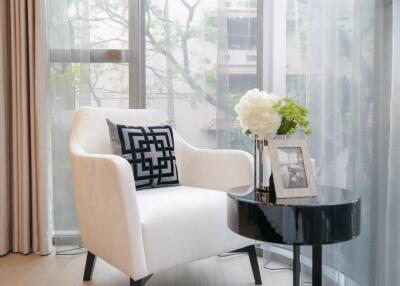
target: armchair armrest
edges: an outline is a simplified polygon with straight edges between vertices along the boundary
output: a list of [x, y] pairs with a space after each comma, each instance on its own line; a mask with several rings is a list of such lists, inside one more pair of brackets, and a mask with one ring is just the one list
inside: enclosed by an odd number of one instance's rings
[[181, 180], [184, 185], [226, 191], [237, 186], [250, 185], [253, 183], [253, 157], [248, 153], [243, 151], [235, 150], [198, 149], [188, 145], [185, 145], [182, 151]]
[[70, 144], [73, 176], [73, 186], [82, 240], [86, 247], [92, 252], [135, 279], [140, 279], [148, 274], [142, 237], [142, 233], [134, 180], [129, 162], [118, 156], [106, 154], [92, 154], [85, 152], [80, 145], [72, 140]]

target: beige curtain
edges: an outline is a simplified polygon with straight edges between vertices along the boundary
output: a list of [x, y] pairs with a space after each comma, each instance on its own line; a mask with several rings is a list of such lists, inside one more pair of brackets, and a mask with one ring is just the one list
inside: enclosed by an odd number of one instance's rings
[[51, 242], [49, 201], [46, 171], [46, 124], [47, 106], [46, 102], [47, 88], [47, 58], [45, 46], [44, 3], [40, 0], [1, 0], [0, 5], [0, 78], [1, 82], [0, 97], [0, 232], [0, 255], [4, 255], [10, 251], [25, 253], [33, 252], [45, 255], [51, 252]]

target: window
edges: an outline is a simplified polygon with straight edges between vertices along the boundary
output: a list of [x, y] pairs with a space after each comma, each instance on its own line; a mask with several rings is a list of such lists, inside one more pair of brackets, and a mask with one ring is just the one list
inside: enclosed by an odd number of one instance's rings
[[[128, 104], [130, 88], [129, 75], [130, 56], [129, 31], [129, 0], [100, 1], [96, 0], [82, 1], [73, 0], [65, 2], [65, 1], [56, 0], [49, 4], [51, 13], [50, 19], [53, 23], [49, 25], [50, 33], [50, 55], [52, 75], [54, 79], [53, 84], [65, 84], [68, 78], [72, 90], [70, 96], [74, 98], [73, 103], [74, 107], [85, 105], [120, 107], [124, 107]], [[65, 17], [63, 22], [56, 18], [59, 14], [55, 10], [65, 6], [67, 13], [58, 16]], [[59, 95], [64, 98], [63, 94], [57, 92], [53, 95]]]
[[[205, 0], [197, 2], [189, 2], [185, 4], [177, 0], [160, 1], [154, 1], [146, 7], [146, 107], [167, 110], [169, 118], [173, 120], [175, 126], [185, 139], [196, 146], [209, 147], [232, 147], [232, 137], [241, 137], [242, 133], [238, 127], [233, 109], [235, 103], [245, 90], [256, 87], [256, 68], [257, 10], [254, 6], [254, 1], [231, 1], [225, 11], [224, 15], [217, 14], [220, 8], [218, 1]], [[252, 80], [239, 80], [247, 85], [239, 91], [237, 79], [233, 74], [248, 74]], [[234, 144], [236, 148], [247, 148], [246, 144]], [[248, 54], [252, 57], [252, 61], [248, 61]], [[226, 29], [227, 35], [223, 34]]]
[[214, 148], [221, 147], [251, 150], [248, 139], [244, 137], [235, 119], [234, 104], [247, 89], [256, 88], [257, 40], [257, 2], [253, 0], [233, 0], [228, 3], [225, 12], [220, 15], [218, 1], [204, 0], [196, 1], [162, 0], [53, 0], [49, 2], [49, 31], [52, 98], [51, 156], [54, 193], [56, 239], [78, 235], [73, 199], [68, 151], [68, 139], [74, 110], [83, 105], [125, 108], [155, 108], [165, 110], [172, 122], [183, 137], [195, 146]]
[[244, 94], [247, 90], [255, 88], [257, 86], [256, 82], [257, 80], [255, 72], [254, 74], [230, 74], [229, 79], [229, 83], [230, 83], [229, 87], [231, 93], [235, 93]]
[[257, 56], [253, 55], [247, 55], [246, 57], [247, 61], [250, 61], [248, 62], [252, 61], [252, 62], [257, 60]]
[[243, 14], [239, 13], [235, 13], [236, 15], [229, 18], [228, 21], [228, 45], [229, 49], [236, 50], [255, 50], [257, 45], [257, 38], [256, 34], [257, 26], [257, 19], [255, 15], [248, 15], [247, 11], [242, 11]]
[[74, 110], [80, 106], [89, 105], [107, 107], [128, 107], [132, 91], [130, 71], [131, 67], [130, 36], [129, 31], [130, 1], [124, 0], [101, 1], [97, 0], [80, 1], [76, 0], [53, 0], [48, 2], [49, 16], [49, 33], [51, 89], [51, 147], [52, 183], [53, 187], [54, 219], [55, 238], [57, 243], [75, 243], [79, 235], [73, 199], [68, 149], [68, 139]]

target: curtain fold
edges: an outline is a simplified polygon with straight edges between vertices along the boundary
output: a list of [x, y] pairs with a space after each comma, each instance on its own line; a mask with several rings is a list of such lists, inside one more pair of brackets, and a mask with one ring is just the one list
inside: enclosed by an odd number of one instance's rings
[[400, 103], [400, 0], [356, 0], [350, 1], [288, 0], [288, 20], [287, 27], [288, 54], [287, 88], [298, 101], [305, 101], [311, 112], [311, 122], [314, 132], [309, 142], [312, 155], [316, 160], [320, 184], [331, 185], [357, 191], [362, 195], [362, 231], [359, 237], [347, 243], [324, 247], [325, 281], [332, 280], [341, 285], [373, 285], [386, 286], [399, 285], [398, 260], [400, 256], [400, 227], [398, 223], [400, 194], [399, 189], [400, 179], [400, 117], [399, 113]]
[[0, 227], [2, 231], [0, 255], [5, 255], [8, 251], [19, 252], [26, 254], [32, 251], [44, 255], [51, 252], [50, 212], [48, 203], [46, 157], [47, 85], [47, 58], [45, 46], [46, 35], [43, 15], [44, 1], [26, 0], [2, 1], [2, 28], [6, 32], [1, 34], [6, 37], [3, 41], [2, 54], [7, 54], [7, 62], [3, 62], [2, 79], [6, 83], [0, 95], [6, 106], [5, 118], [1, 118], [5, 124], [0, 125], [0, 130], [4, 135], [3, 153], [8, 155], [9, 166], [2, 167], [2, 172], [5, 182], [0, 187], [1, 200], [0, 205], [1, 214]]
[[8, 3], [5, 1], [0, 1], [0, 231], [0, 255], [8, 252], [9, 246], [9, 231], [2, 231], [8, 228], [8, 216], [9, 186], [9, 161], [8, 148], [9, 144], [7, 139], [8, 135], [9, 99], [8, 93], [9, 87], [9, 61], [8, 55], [9, 51], [8, 46], [9, 31], [8, 18]]
[[50, 53], [49, 74], [50, 92], [50, 115], [48, 129], [51, 146], [51, 159], [48, 171], [51, 176], [51, 185], [56, 186], [52, 191], [54, 211], [53, 220], [56, 246], [60, 244], [80, 244], [79, 230], [72, 189], [72, 180], [70, 167], [68, 142], [75, 109], [84, 106], [123, 108], [129, 108], [129, 91], [131, 87], [129, 71], [130, 51], [129, 33], [128, 29], [129, 23], [128, 12], [135, 1], [131, 0], [102, 1], [84, 0], [50, 0], [47, 5], [48, 49]]
[[374, 68], [375, 0], [337, 0], [333, 1], [307, 0], [288, 0], [288, 12], [287, 35], [288, 49], [287, 90], [291, 91], [291, 96], [301, 102], [305, 102], [310, 110], [310, 120], [314, 133], [308, 140], [312, 156], [316, 161], [319, 184], [339, 187], [359, 192], [362, 197], [362, 231], [359, 237], [349, 242], [324, 247], [324, 263], [327, 267], [324, 274], [325, 283], [332, 280], [340, 285], [369, 285], [369, 270], [374, 264], [370, 263], [373, 259], [368, 250], [373, 241], [372, 215], [374, 206], [371, 198], [375, 191], [372, 186], [374, 177], [373, 168], [375, 163], [372, 155], [374, 151], [373, 132], [373, 115], [375, 92]]
[[377, 250], [377, 261], [379, 261], [379, 266], [375, 268], [377, 272], [375, 283], [380, 285], [387, 286], [396, 285], [400, 285], [400, 276], [398, 270], [398, 263], [400, 255], [400, 225], [398, 219], [400, 215], [399, 207], [400, 197], [400, 116], [399, 112], [400, 108], [400, 0], [395, 0], [391, 1], [385, 1], [382, 10], [384, 22], [383, 23], [384, 33], [389, 35], [383, 38], [383, 45], [385, 49], [381, 50], [383, 61], [383, 65], [381, 73], [381, 77], [384, 82], [384, 91], [388, 96], [381, 99], [387, 108], [388, 115], [383, 118], [386, 121], [388, 137], [386, 145], [387, 152], [383, 154], [384, 158], [386, 172], [383, 177], [379, 195], [380, 207], [377, 213], [379, 220], [379, 224], [377, 228], [379, 235], [374, 245]]

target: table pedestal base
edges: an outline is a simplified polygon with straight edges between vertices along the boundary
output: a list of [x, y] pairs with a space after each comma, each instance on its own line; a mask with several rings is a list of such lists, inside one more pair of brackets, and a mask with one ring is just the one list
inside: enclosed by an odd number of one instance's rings
[[330, 244], [348, 241], [359, 235], [361, 228], [361, 199], [359, 193], [347, 190], [324, 186], [318, 186], [318, 196], [313, 198], [294, 198], [273, 200], [266, 202], [257, 198], [257, 192], [253, 186], [242, 186], [231, 189], [228, 193], [227, 221], [229, 229], [238, 234], [248, 238], [268, 243], [288, 245], [293, 245], [293, 286], [300, 286], [300, 274], [301, 270], [300, 255], [300, 249], [302, 245], [309, 245], [313, 247], [312, 278], [312, 286], [322, 286], [322, 246]]
[[[312, 286], [322, 286], [322, 245], [313, 245], [312, 248]], [[300, 275], [301, 271], [300, 254], [300, 245], [293, 245], [293, 286], [300, 286]]]
[[312, 285], [315, 286], [322, 286], [322, 245], [314, 245], [312, 248]]
[[301, 262], [300, 264], [300, 246], [298, 245], [293, 245], [293, 286], [299, 286], [300, 284]]

